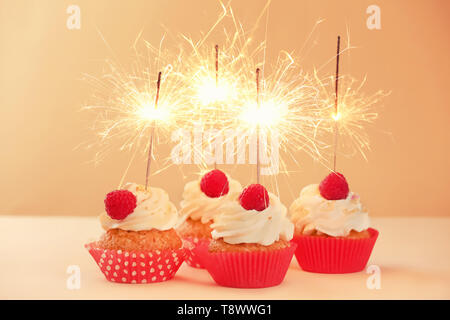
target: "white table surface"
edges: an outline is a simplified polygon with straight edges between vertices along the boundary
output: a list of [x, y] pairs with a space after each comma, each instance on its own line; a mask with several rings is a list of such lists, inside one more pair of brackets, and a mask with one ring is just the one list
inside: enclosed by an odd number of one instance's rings
[[[294, 258], [286, 277], [280, 286], [262, 289], [236, 289], [217, 286], [206, 271], [191, 268], [184, 263], [173, 280], [161, 283], [136, 285], [112, 283], [106, 281], [96, 264], [83, 245], [98, 238], [102, 231], [96, 218], [92, 217], [26, 217], [0, 216], [0, 299], [450, 299], [450, 218], [381, 218], [373, 219], [373, 226], [379, 230], [380, 234], [368, 265], [377, 265], [380, 269], [381, 289], [367, 289], [367, 280], [371, 275], [365, 272], [339, 275], [317, 274], [302, 271]], [[66, 284], [69, 275], [66, 269], [71, 265], [79, 266], [81, 273], [81, 289], [69, 290]]]

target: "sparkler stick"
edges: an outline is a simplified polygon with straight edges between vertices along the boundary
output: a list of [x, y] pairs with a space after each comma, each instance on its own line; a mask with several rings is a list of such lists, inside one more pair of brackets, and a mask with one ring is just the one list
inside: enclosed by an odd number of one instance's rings
[[[257, 182], [259, 185], [260, 181], [260, 140], [259, 135], [260, 133], [259, 122], [256, 127], [256, 133], [257, 137], [256, 146], [257, 160], [256, 158], [257, 164]], [[260, 109], [260, 70], [258, 67], [256, 70], [256, 87], [257, 91], [256, 96], [257, 108]]]
[[[147, 163], [146, 174], [145, 185], [145, 189], [148, 190], [148, 185], [150, 169], [152, 156], [153, 139], [154, 139], [155, 128], [156, 124], [154, 119], [153, 121], [149, 142], [149, 147]], [[158, 104], [160, 88], [161, 78], [161, 72], [158, 73], [157, 88], [155, 100], [155, 109], [157, 108]]]
[[[215, 46], [215, 71], [216, 89], [218, 88], [219, 84], [219, 60], [218, 62], [219, 54], [219, 47], [217, 43]], [[215, 158], [214, 163], [214, 169], [217, 169], [217, 163]]]
[[338, 122], [339, 118], [338, 101], [338, 95], [339, 73], [339, 69], [340, 47], [340, 36], [338, 36], [337, 41], [337, 49], [336, 68], [335, 89], [335, 113], [333, 117], [335, 121], [334, 128], [334, 143], [333, 164], [333, 171], [336, 171], [337, 148], [338, 142], [339, 131]]

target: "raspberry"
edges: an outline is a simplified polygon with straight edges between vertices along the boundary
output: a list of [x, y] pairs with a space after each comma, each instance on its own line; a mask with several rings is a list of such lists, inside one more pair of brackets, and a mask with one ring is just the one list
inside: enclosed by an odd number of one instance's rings
[[229, 192], [229, 184], [228, 180], [226, 176], [222, 171], [216, 169], [209, 172], [202, 177], [200, 184], [201, 189], [208, 197], [215, 198], [225, 195]]
[[127, 190], [116, 190], [107, 194], [104, 201], [107, 214], [113, 219], [117, 220], [121, 220], [125, 219], [128, 215], [132, 213], [136, 207], [137, 201], [135, 195], [131, 192]]
[[320, 193], [325, 199], [330, 200], [337, 200], [346, 199], [348, 195], [349, 191], [349, 187], [347, 182], [344, 176], [340, 173], [336, 172], [332, 172], [320, 183], [319, 188]]
[[253, 210], [261, 211], [267, 208], [269, 204], [269, 196], [267, 190], [262, 185], [258, 184], [252, 184], [244, 189], [239, 197], [239, 200], [242, 207], [247, 210]]

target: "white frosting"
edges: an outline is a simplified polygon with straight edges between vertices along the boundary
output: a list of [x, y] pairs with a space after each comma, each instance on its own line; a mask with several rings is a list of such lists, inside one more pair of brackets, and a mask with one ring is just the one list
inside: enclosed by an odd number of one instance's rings
[[225, 195], [220, 197], [212, 198], [204, 194], [200, 187], [200, 180], [191, 181], [184, 186], [183, 199], [180, 204], [181, 207], [180, 214], [184, 219], [190, 218], [194, 220], [201, 220], [202, 223], [205, 224], [213, 220], [214, 216], [220, 213], [220, 209], [223, 204], [237, 198], [242, 190], [242, 186], [238, 181], [234, 180], [227, 176], [229, 183], [229, 192]]
[[287, 209], [274, 194], [269, 193], [269, 206], [265, 209], [261, 211], [253, 210], [246, 210], [242, 207], [237, 199], [224, 204], [221, 209], [221, 213], [214, 218], [214, 222], [211, 226], [213, 239], [223, 238], [224, 242], [231, 244], [250, 243], [255, 243], [267, 246], [281, 239], [287, 241], [291, 240], [293, 236], [294, 226], [287, 217]]
[[100, 222], [105, 230], [117, 228], [119, 229], [131, 231], [138, 231], [156, 229], [162, 231], [172, 229], [177, 225], [178, 219], [178, 215], [177, 210], [174, 204], [170, 202], [168, 194], [163, 189], [150, 187], [148, 190], [137, 190], [138, 185], [133, 183], [129, 183], [123, 188], [135, 194], [137, 201], [137, 205], [133, 212], [124, 219], [122, 220], [117, 220], [113, 219], [105, 212], [100, 215]]
[[315, 230], [334, 237], [345, 237], [353, 230], [360, 232], [368, 229], [370, 225], [370, 220], [368, 214], [364, 209], [357, 194], [350, 191], [346, 199], [338, 200], [328, 200], [322, 197], [319, 190], [318, 184], [312, 184], [303, 188], [299, 197], [294, 201], [289, 209], [289, 214], [297, 229], [304, 234], [312, 234]]

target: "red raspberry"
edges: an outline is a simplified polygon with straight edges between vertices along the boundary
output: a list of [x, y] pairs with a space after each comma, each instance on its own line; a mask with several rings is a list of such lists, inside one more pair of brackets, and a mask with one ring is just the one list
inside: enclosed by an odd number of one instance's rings
[[209, 172], [202, 177], [200, 184], [201, 189], [208, 197], [215, 198], [225, 195], [229, 192], [229, 183], [226, 175], [221, 171], [216, 169]]
[[107, 195], [104, 201], [107, 214], [113, 219], [117, 220], [121, 220], [125, 219], [128, 215], [132, 213], [136, 207], [137, 203], [137, 199], [133, 193], [127, 190], [116, 190], [107, 194]]
[[337, 200], [346, 199], [348, 195], [349, 191], [349, 187], [347, 182], [344, 176], [340, 173], [336, 172], [332, 172], [320, 183], [319, 188], [320, 193], [325, 199], [330, 200]]
[[252, 184], [244, 189], [239, 197], [239, 200], [242, 207], [247, 210], [253, 210], [261, 211], [267, 208], [269, 204], [269, 196], [267, 190], [260, 184]]

